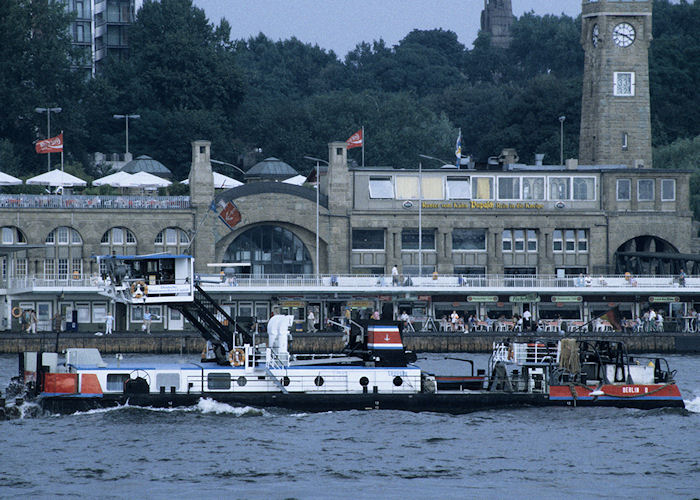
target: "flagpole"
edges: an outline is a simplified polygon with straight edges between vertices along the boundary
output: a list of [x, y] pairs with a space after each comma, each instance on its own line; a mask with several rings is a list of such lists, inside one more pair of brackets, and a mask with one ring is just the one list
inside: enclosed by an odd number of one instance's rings
[[423, 199], [422, 188], [422, 163], [423, 162], [419, 161], [419, 208], [418, 206], [419, 221], [418, 233], [419, 239], [419, 249], [418, 262], [419, 270], [418, 274], [419, 278], [422, 277], [422, 203]]
[[366, 166], [365, 165], [365, 134], [364, 127], [363, 125], [361, 129], [362, 131], [362, 167]]
[[63, 131], [61, 131], [61, 171], [64, 171], [64, 153], [63, 136], [62, 138]]

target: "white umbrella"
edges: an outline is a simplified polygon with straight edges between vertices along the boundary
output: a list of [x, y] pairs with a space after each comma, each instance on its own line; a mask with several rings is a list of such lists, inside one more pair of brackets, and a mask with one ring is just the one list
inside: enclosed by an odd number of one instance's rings
[[[243, 183], [235, 179], [217, 172], [213, 172], [214, 185], [215, 189], [228, 189], [242, 185]], [[189, 183], [189, 179], [185, 179], [179, 183], [186, 185], [190, 184]]]
[[1, 172], [0, 173], [0, 186], [2, 186], [17, 185], [22, 184], [22, 180], [5, 173]]
[[146, 172], [141, 171], [131, 175], [129, 182], [124, 184], [124, 187], [156, 188], [171, 186], [172, 182]]
[[26, 184], [33, 185], [46, 185], [56, 187], [63, 187], [84, 186], [88, 183], [85, 181], [58, 169], [51, 170], [52, 171], [27, 179]]
[[281, 182], [296, 185], [300, 186], [306, 182], [306, 176], [301, 175], [298, 175], [291, 177]]
[[92, 182], [93, 186], [97, 186], [108, 185], [115, 187], [127, 187], [131, 186], [132, 174], [126, 173], [128, 172], [119, 171], [114, 173], [98, 179], [96, 179]]

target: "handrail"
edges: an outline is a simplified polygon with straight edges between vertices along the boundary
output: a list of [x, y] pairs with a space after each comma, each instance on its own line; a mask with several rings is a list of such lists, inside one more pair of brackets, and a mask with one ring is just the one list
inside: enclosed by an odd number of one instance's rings
[[98, 209], [157, 210], [190, 209], [190, 196], [132, 196], [110, 195], [58, 195], [10, 194], [0, 194], [0, 208], [23, 209]]

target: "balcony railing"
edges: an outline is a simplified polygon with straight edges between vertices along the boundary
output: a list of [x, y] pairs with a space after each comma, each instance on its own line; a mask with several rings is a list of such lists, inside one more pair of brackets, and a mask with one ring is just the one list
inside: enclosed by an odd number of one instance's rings
[[[504, 290], [512, 290], [522, 294], [553, 293], [557, 291], [583, 295], [587, 293], [605, 291], [650, 293], [657, 290], [661, 293], [677, 293], [684, 291], [696, 293], [700, 291], [700, 277], [688, 276], [685, 281], [685, 286], [681, 286], [675, 275], [637, 276], [633, 278], [622, 275], [595, 276], [589, 283], [582, 278], [547, 275], [472, 275], [466, 276], [450, 275], [414, 277], [401, 277], [399, 286], [393, 286], [391, 275], [262, 275], [238, 275], [227, 277], [220, 274], [199, 274], [198, 278], [207, 291], [257, 290], [264, 289], [270, 290], [327, 288], [329, 292], [343, 289], [355, 291], [375, 291], [383, 289], [388, 293], [393, 289], [411, 289], [443, 291], [453, 289], [453, 293], [475, 292], [488, 295]], [[82, 274], [68, 275], [52, 275], [37, 274], [24, 277], [10, 277], [0, 282], [1, 286], [11, 290], [29, 290], [37, 288], [64, 288], [87, 287], [101, 288], [104, 284], [103, 280], [95, 275]]]
[[131, 196], [109, 195], [41, 195], [19, 194], [0, 194], [0, 209], [98, 209], [153, 210], [186, 209], [190, 208], [190, 196]]

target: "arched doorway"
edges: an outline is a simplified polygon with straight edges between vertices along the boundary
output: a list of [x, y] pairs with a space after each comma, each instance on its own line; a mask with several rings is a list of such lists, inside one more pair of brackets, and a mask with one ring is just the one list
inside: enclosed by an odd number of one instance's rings
[[267, 274], [313, 274], [313, 265], [310, 254], [301, 240], [289, 230], [278, 226], [270, 225], [262, 225], [247, 230], [238, 236], [228, 247], [223, 258], [224, 262], [241, 263], [250, 263], [250, 268], [242, 267], [236, 269], [240, 272], [256, 275]]
[[683, 258], [672, 244], [661, 238], [649, 235], [643, 235], [631, 239], [619, 246], [615, 253], [615, 272], [619, 274], [629, 272], [636, 274], [658, 275], [663, 274], [676, 274], [684, 265]]

